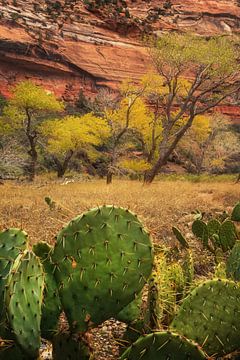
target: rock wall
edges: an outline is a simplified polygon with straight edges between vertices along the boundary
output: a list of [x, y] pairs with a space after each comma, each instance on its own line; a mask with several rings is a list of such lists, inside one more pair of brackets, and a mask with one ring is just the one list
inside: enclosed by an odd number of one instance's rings
[[195, 32], [202, 35], [227, 34], [239, 34], [240, 14], [240, 2], [219, 0], [186, 0], [182, 1], [176, 0], [169, 1], [153, 0], [121, 0], [121, 6], [109, 4], [98, 7], [92, 5], [95, 0], [40, 0], [36, 1], [22, 0], [0, 0], [0, 92], [8, 96], [11, 91], [11, 86], [20, 80], [31, 78], [66, 100], [70, 101], [77, 97], [81, 89], [90, 96], [96, 93], [99, 87], [106, 86], [114, 91], [122, 80], [129, 78], [137, 79], [151, 67], [147, 52], [141, 40], [144, 34], [151, 32], [156, 33], [173, 30]]

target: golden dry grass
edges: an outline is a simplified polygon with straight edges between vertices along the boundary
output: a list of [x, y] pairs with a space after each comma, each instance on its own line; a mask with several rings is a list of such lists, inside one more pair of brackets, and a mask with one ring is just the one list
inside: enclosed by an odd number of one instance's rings
[[[63, 184], [56, 182], [43, 183], [38, 179], [35, 184], [17, 184], [9, 182], [0, 187], [0, 229], [11, 227], [19, 227], [27, 231], [32, 242], [42, 240], [51, 242], [63, 225], [76, 215], [91, 207], [103, 204], [113, 204], [126, 207], [137, 213], [151, 232], [156, 241], [162, 241], [168, 236], [172, 225], [176, 225], [181, 217], [197, 208], [203, 211], [223, 210], [232, 205], [240, 199], [240, 185], [228, 182], [224, 183], [193, 183], [185, 181], [172, 181], [157, 182], [149, 186], [143, 186], [140, 182], [115, 180], [112, 185], [107, 186], [104, 181], [96, 180], [89, 182]], [[57, 208], [51, 211], [43, 199], [48, 195], [57, 203]]]

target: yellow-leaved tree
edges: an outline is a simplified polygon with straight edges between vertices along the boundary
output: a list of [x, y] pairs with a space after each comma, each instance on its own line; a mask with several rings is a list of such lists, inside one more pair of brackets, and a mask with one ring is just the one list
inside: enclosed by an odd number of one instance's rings
[[160, 36], [158, 39], [152, 41], [150, 52], [156, 72], [159, 78], [157, 81], [153, 78], [149, 77], [149, 86], [152, 90], [147, 96], [150, 104], [158, 111], [158, 115], [162, 120], [162, 138], [158, 145], [158, 156], [151, 169], [146, 173], [145, 180], [147, 183], [151, 183], [162, 167], [165, 165], [180, 141], [186, 133], [191, 127], [196, 116], [205, 114], [238, 92], [240, 88], [239, 81], [239, 49], [231, 38], [223, 37], [215, 37], [208, 39], [202, 37], [185, 34], [169, 33]]
[[46, 91], [41, 87], [36, 85], [30, 81], [23, 81], [16, 85], [12, 92], [12, 96], [3, 110], [3, 114], [1, 118], [1, 131], [5, 133], [10, 133], [21, 139], [26, 146], [27, 152], [30, 158], [29, 171], [29, 180], [34, 180], [38, 158], [38, 151], [37, 147], [39, 138], [39, 133], [38, 128], [39, 124], [43, 122], [46, 117], [57, 112], [61, 112], [64, 108], [63, 104], [56, 99], [54, 95]]
[[108, 109], [106, 108], [103, 115], [109, 126], [111, 135], [108, 142], [109, 154], [109, 162], [107, 172], [107, 184], [111, 184], [113, 176], [116, 172], [118, 168], [119, 158], [122, 151], [122, 147], [126, 141], [133, 140], [136, 136], [141, 124], [149, 121], [146, 107], [142, 101], [141, 98], [145, 90], [145, 84], [136, 88], [131, 82], [127, 81], [122, 84], [121, 91], [121, 100], [115, 109]]
[[82, 116], [67, 116], [61, 119], [51, 120], [46, 121], [39, 126], [39, 130], [46, 141], [48, 151], [51, 155], [57, 169], [58, 177], [62, 177], [68, 168], [70, 161], [76, 153], [82, 151], [87, 155], [89, 159], [93, 161], [99, 156], [99, 153], [94, 146], [98, 146], [105, 142], [110, 135], [110, 129], [108, 124], [105, 119], [95, 116], [91, 113], [87, 114]]

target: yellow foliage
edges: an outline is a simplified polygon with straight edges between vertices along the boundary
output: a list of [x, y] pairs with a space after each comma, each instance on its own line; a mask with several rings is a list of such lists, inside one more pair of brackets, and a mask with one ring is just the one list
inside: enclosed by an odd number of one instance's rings
[[[154, 73], [150, 72], [148, 73], [142, 77], [141, 82], [146, 88], [145, 94], [149, 94], [153, 93], [155, 94], [164, 97], [168, 96], [172, 89], [174, 84], [174, 80], [173, 79], [170, 83], [171, 89], [168, 88], [166, 81], [163, 76], [159, 76], [161, 75]], [[177, 79], [176, 90], [178, 96], [186, 96], [192, 85], [190, 80], [187, 79], [181, 76]]]
[[158, 38], [157, 42], [152, 46], [152, 56], [157, 67], [164, 66], [170, 72], [185, 69], [189, 69], [190, 65], [194, 70], [194, 67], [202, 66], [207, 67], [207, 73], [211, 76], [220, 76], [229, 74], [238, 69], [239, 69], [238, 60], [238, 53], [234, 46], [234, 42], [228, 37], [214, 37], [210, 39], [189, 34], [168, 33]]
[[16, 85], [13, 91], [13, 95], [6, 106], [4, 107], [3, 114], [1, 121], [0, 128], [7, 133], [12, 132], [17, 129], [26, 128], [27, 124], [27, 111], [31, 119], [31, 126], [36, 117], [36, 116], [43, 115], [48, 112], [58, 112], [64, 110], [64, 105], [56, 99], [54, 95], [49, 93], [42, 88], [36, 85], [29, 81], [25, 81]]
[[127, 170], [129, 170], [133, 171], [137, 173], [141, 173], [151, 168], [151, 166], [149, 163], [142, 159], [124, 159], [119, 162], [119, 166]]
[[9, 106], [18, 108], [20, 110], [24, 110], [27, 108], [30, 110], [40, 110], [45, 111], [43, 110], [54, 111], [60, 111], [64, 109], [64, 105], [56, 99], [54, 95], [46, 91], [41, 87], [36, 85], [30, 81], [23, 81], [16, 85], [13, 91], [13, 96], [9, 102]]
[[91, 146], [102, 144], [110, 134], [110, 130], [108, 125], [104, 119], [94, 116], [91, 112], [81, 117], [73, 116], [67, 116], [61, 119], [45, 121], [39, 128], [40, 132], [48, 139], [48, 148], [49, 152], [59, 155], [63, 155], [70, 150], [74, 151], [83, 148], [89, 151], [89, 156], [92, 158], [96, 158], [96, 151]]
[[208, 137], [211, 132], [211, 117], [207, 115], [199, 115], [195, 117], [192, 125], [191, 130], [190, 130], [194, 137], [196, 142], [200, 143], [204, 142]]

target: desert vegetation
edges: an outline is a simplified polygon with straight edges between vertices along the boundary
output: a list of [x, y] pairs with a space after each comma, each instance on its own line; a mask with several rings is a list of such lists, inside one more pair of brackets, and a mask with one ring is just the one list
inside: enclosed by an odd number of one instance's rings
[[[190, 355], [192, 359], [212, 359], [231, 355], [234, 360], [239, 349], [238, 334], [238, 320], [234, 316], [238, 308], [239, 276], [239, 246], [240, 190], [237, 184], [225, 179], [221, 182], [192, 182], [179, 179], [160, 181], [146, 187], [137, 181], [116, 180], [113, 187], [107, 186], [104, 181], [96, 180], [83, 183], [58, 183], [37, 177], [34, 184], [5, 183], [1, 198], [1, 229], [8, 229], [0, 232], [1, 248], [0, 265], [3, 270], [1, 299], [1, 335], [2, 339], [1, 352], [5, 357], [37, 358], [42, 337], [53, 343], [53, 359], [72, 356], [98, 359], [98, 352], [94, 352], [91, 329], [111, 317], [126, 324], [121, 338], [112, 339], [122, 359], [136, 359], [144, 349], [144, 359], [150, 359], [159, 352], [158, 348], [167, 343], [161, 349], [161, 356], [168, 352], [176, 359]], [[192, 312], [192, 323], [188, 321], [189, 326], [185, 328], [185, 312]], [[61, 314], [63, 310], [66, 316], [64, 323]], [[193, 331], [198, 320], [198, 331]], [[109, 354], [105, 353], [105, 359], [112, 358]], [[199, 310], [204, 314], [203, 318], [198, 315]], [[116, 205], [101, 206], [112, 202]], [[209, 338], [201, 330], [203, 326]], [[221, 341], [215, 339], [215, 331]], [[21, 289], [26, 289], [21, 297]], [[226, 319], [222, 323], [223, 313]], [[199, 304], [197, 298], [204, 302]], [[172, 345], [166, 346], [170, 340]], [[102, 258], [107, 261], [96, 260]], [[205, 298], [208, 305], [204, 305]]]

